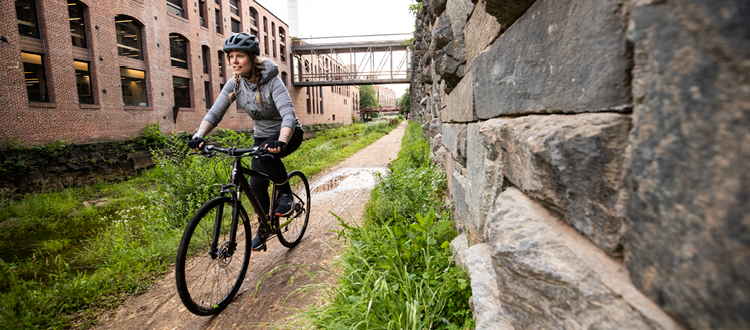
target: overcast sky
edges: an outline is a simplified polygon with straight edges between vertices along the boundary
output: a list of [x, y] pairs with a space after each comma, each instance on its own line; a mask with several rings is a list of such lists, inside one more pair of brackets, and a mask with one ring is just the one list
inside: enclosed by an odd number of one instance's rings
[[[304, 38], [311, 37], [349, 36], [356, 35], [410, 33], [414, 31], [414, 18], [408, 11], [409, 4], [417, 3], [413, 0], [297, 0], [300, 37]], [[290, 24], [287, 6], [287, 0], [255, 0], [286, 23]], [[404, 94], [407, 84], [382, 85], [394, 90], [398, 98]], [[364, 40], [408, 39], [412, 36], [392, 36], [390, 37], [375, 37]], [[329, 39], [319, 40], [306, 40], [306, 42], [314, 43], [333, 42]], [[394, 66], [399, 64], [394, 62]]]

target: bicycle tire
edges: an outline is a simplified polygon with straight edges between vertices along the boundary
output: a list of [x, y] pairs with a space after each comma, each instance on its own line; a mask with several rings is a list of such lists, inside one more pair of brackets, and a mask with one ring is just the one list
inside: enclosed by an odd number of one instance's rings
[[[188, 223], [183, 235], [177, 254], [175, 270], [177, 291], [185, 307], [194, 314], [202, 316], [217, 314], [229, 305], [239, 290], [246, 274], [251, 251], [249, 240], [251, 233], [248, 216], [243, 207], [239, 208], [240, 221], [238, 225], [235, 242], [237, 247], [234, 252], [230, 254], [228, 249], [233, 207], [232, 197], [222, 196], [208, 201], [198, 210]], [[209, 253], [217, 212], [220, 216], [221, 220], [220, 238], [217, 245], [219, 256], [212, 258]]]
[[308, 224], [310, 212], [310, 190], [308, 181], [305, 175], [299, 171], [293, 171], [288, 174], [289, 181], [293, 194], [293, 210], [290, 216], [277, 218], [279, 225], [277, 232], [278, 239], [281, 244], [288, 248], [293, 248], [300, 242], [306, 230]]

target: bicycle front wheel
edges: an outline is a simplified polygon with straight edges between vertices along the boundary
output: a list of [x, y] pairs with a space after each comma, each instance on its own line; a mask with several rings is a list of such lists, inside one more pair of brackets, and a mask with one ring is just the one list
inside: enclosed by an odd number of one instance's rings
[[299, 171], [293, 171], [288, 174], [290, 186], [292, 190], [292, 213], [287, 217], [279, 217], [279, 226], [277, 234], [280, 243], [287, 248], [293, 248], [300, 242], [305, 232], [308, 223], [310, 210], [310, 191], [308, 181], [304, 174]]
[[[240, 289], [247, 270], [251, 249], [248, 240], [251, 234], [248, 216], [242, 207], [237, 210], [239, 217], [234, 247], [230, 242], [232, 216], [235, 211], [232, 198], [225, 196], [210, 200], [199, 209], [187, 225], [178, 250], [175, 269], [177, 289], [180, 297], [186, 308], [194, 314], [203, 316], [217, 314], [229, 304]], [[210, 252], [215, 230], [219, 232], [215, 253]]]

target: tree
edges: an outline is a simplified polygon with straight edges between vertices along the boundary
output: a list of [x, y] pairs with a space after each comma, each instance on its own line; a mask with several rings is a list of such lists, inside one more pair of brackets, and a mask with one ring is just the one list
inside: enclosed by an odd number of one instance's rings
[[364, 85], [359, 88], [360, 94], [360, 108], [380, 107], [380, 105], [374, 87], [369, 85]]
[[404, 115], [408, 115], [410, 111], [410, 93], [409, 88], [407, 88], [404, 94], [398, 99], [397, 104], [399, 106], [403, 106], [404, 108]]

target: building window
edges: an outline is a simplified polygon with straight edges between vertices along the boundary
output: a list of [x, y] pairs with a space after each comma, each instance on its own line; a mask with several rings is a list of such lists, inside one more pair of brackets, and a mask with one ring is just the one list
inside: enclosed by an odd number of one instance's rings
[[216, 27], [216, 33], [222, 34], [222, 17], [221, 10], [217, 8], [216, 10], [215, 8]]
[[42, 55], [22, 52], [22, 58], [24, 66], [25, 80], [29, 102], [49, 102], [48, 92], [47, 91], [45, 70]]
[[276, 35], [275, 22], [272, 22], [271, 25], [271, 31], [272, 37], [274, 37], [275, 39]]
[[332, 121], [336, 122], [335, 121], [336, 119], [336, 115], [334, 114], [332, 114]]
[[231, 21], [231, 29], [233, 33], [238, 33], [241, 31], [240, 22], [232, 18]]
[[200, 25], [203, 27], [207, 27], [207, 22], [206, 13], [207, 11], [206, 2], [202, 0], [200, 0], [199, 3], [199, 7]]
[[266, 34], [268, 32], [267, 25], [267, 18], [265, 17], [263, 17], [263, 25], [264, 25], [263, 29]]
[[218, 51], [218, 60], [219, 72], [219, 76], [224, 77], [224, 54], [222, 51]]
[[203, 73], [208, 75], [209, 71], [209, 67], [210, 65], [209, 60], [210, 52], [209, 47], [204, 45], [203, 47], [202, 45], [202, 52], [201, 57], [202, 55]]
[[254, 30], [256, 29], [251, 29], [251, 34], [257, 37], [258, 35], [258, 31]]
[[148, 106], [145, 76], [145, 71], [143, 71], [121, 67], [120, 69], [123, 100], [123, 105], [138, 106]]
[[285, 47], [284, 45], [280, 45], [280, 49], [279, 51], [280, 53], [280, 57], [281, 61], [286, 62], [286, 58]]
[[281, 43], [285, 43], [285, 31], [283, 27], [279, 27], [279, 35], [280, 41]]
[[188, 69], [188, 53], [187, 51], [188, 47], [188, 43], [185, 37], [181, 36], [182, 35], [171, 33], [173, 34], [169, 34], [170, 46], [171, 66], [183, 69]]
[[282, 72], [281, 77], [282, 81], [285, 86], [287, 86], [288, 74], [286, 72]]
[[268, 37], [266, 36], [264, 36], [264, 51], [267, 56], [269, 53], [268, 41]]
[[39, 38], [39, 32], [35, 0], [15, 0], [16, 14], [18, 27], [20, 35], [36, 38]]
[[69, 2], [68, 5], [69, 18], [70, 30], [72, 41], [72, 45], [74, 46], [86, 48], [87, 46], [85, 29], [84, 14], [84, 6], [78, 2]]
[[206, 105], [206, 109], [210, 109], [212, 105], [211, 86], [210, 82], [206, 81], [204, 81], [204, 96]]
[[115, 16], [118, 53], [121, 56], [142, 60], [143, 58], [142, 53], [141, 28], [132, 17], [121, 15]]
[[185, 12], [184, 12], [182, 0], [167, 0], [167, 12], [184, 18], [185, 16]]
[[229, 0], [230, 8], [230, 12], [238, 16], [240, 16], [239, 5], [238, 0]]
[[189, 79], [185, 78], [177, 77], [173, 77], [174, 104], [176, 106], [184, 108], [189, 108], [191, 107], [189, 87]]
[[[252, 7], [250, 7], [249, 12], [250, 14], [251, 24], [257, 28], [259, 23], [258, 22], [258, 14], [256, 10]], [[257, 32], [253, 34], [257, 36]]]
[[78, 95], [79, 99], [79, 103], [84, 104], [93, 104], [94, 102], [92, 94], [91, 81], [90, 76], [89, 63], [81, 61], [74, 61], [74, 65], [76, 77], [76, 82]]
[[275, 58], [277, 57], [276, 44], [276, 40], [273, 40], [272, 43], [272, 49], [273, 57]]

